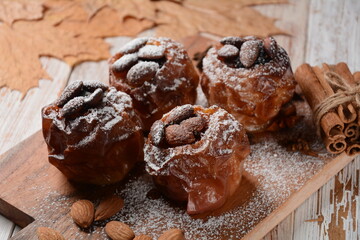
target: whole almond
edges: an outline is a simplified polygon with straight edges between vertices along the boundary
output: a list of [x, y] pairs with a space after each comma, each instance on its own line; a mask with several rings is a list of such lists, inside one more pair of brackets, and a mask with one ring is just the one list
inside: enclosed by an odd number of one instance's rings
[[37, 232], [38, 240], [65, 240], [65, 238], [57, 231], [53, 229], [45, 227], [39, 227], [37, 230]]
[[185, 237], [183, 231], [180, 229], [170, 229], [166, 231], [157, 239], [160, 240], [185, 240]]
[[194, 115], [195, 111], [194, 112], [194, 107], [191, 105], [188, 104], [181, 106], [174, 109], [169, 113], [164, 122], [165, 125], [177, 124], [184, 120], [189, 118]]
[[274, 38], [272, 37], [268, 37], [263, 40], [264, 45], [264, 49], [267, 54], [273, 59], [275, 58], [278, 50], [277, 44]]
[[79, 200], [72, 205], [71, 209], [70, 214], [76, 224], [83, 228], [87, 228], [92, 224], [94, 217], [94, 206], [92, 202], [88, 200]]
[[225, 58], [233, 58], [237, 57], [239, 53], [239, 49], [233, 45], [227, 44], [222, 47], [217, 51], [218, 55], [219, 56]]
[[168, 126], [165, 130], [165, 138], [168, 144], [173, 147], [194, 143], [196, 140], [194, 135], [193, 132], [181, 125], [176, 124]]
[[107, 219], [111, 217], [121, 210], [123, 208], [124, 204], [124, 200], [121, 198], [117, 196], [113, 195], [102, 200], [99, 205], [96, 209], [95, 214], [95, 221], [99, 221]]
[[117, 221], [111, 221], [106, 224], [105, 229], [106, 234], [113, 240], [133, 240], [135, 236], [134, 232], [132, 230], [127, 224]]
[[140, 236], [136, 236], [133, 240], [152, 240], [152, 238], [150, 236], [146, 235], [138, 235]]
[[247, 68], [251, 67], [254, 64], [258, 57], [260, 52], [260, 45], [261, 41], [257, 40], [249, 40], [242, 44], [240, 51], [240, 62]]

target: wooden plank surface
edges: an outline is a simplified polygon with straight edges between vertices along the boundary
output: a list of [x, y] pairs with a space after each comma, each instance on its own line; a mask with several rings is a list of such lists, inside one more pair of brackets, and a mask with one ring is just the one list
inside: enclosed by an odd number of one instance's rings
[[[294, 37], [278, 37], [279, 41], [288, 51], [292, 59], [293, 67], [297, 66], [306, 60], [312, 64], [318, 64], [324, 61], [332, 63], [340, 61], [348, 61], [351, 70], [359, 70], [360, 62], [358, 42], [360, 38], [359, 20], [360, 2], [356, 0], [335, 1], [321, 0], [314, 0], [298, 1], [292, 0], [289, 5], [266, 6], [256, 7], [266, 15], [279, 17], [278, 25], [291, 33]], [[359, 214], [360, 208], [358, 188], [359, 182], [359, 158], [343, 170], [337, 177], [332, 179], [320, 190], [316, 193], [265, 237], [265, 239], [312, 239], [341, 239], [346, 237], [354, 240], [359, 233]], [[40, 108], [53, 100], [66, 83], [71, 71], [67, 65], [55, 59], [42, 58], [47, 70], [56, 77], [54, 81], [40, 81], [40, 88], [31, 90], [24, 100], [20, 102], [20, 94], [5, 88], [0, 89], [0, 100], [1, 104], [0, 115], [0, 137], [4, 140], [0, 142], [0, 153], [4, 152], [40, 128]], [[14, 227], [6, 227], [6, 224], [0, 224], [0, 234]], [[78, 71], [84, 65], [80, 65], [74, 71]], [[319, 221], [306, 221], [315, 219]]]
[[[198, 216], [194, 219], [189, 217], [184, 209], [175, 208], [162, 199], [155, 200], [147, 197], [147, 192], [155, 187], [150, 178], [142, 174], [135, 174], [131, 181], [103, 187], [99, 187], [70, 183], [55, 167], [48, 163], [47, 154], [47, 147], [40, 131], [1, 156], [2, 162], [0, 166], [0, 211], [16, 223], [25, 228], [15, 235], [13, 239], [36, 239], [36, 229], [41, 226], [51, 227], [61, 232], [68, 239], [84, 238], [97, 240], [106, 239], [100, 223], [94, 224], [90, 235], [76, 227], [69, 215], [70, 207], [73, 202], [80, 199], [89, 199], [96, 202], [106, 194], [120, 193], [126, 203], [124, 208], [115, 218], [124, 221], [131, 226], [136, 234], [147, 234], [158, 237], [162, 231], [166, 230], [168, 221], [173, 226], [182, 228], [189, 239], [260, 239], [331, 177], [353, 159], [343, 154], [336, 157], [323, 153], [316, 157], [290, 151], [278, 143], [293, 141], [293, 136], [301, 134], [302, 138], [318, 149], [320, 146], [317, 137], [313, 136], [312, 120], [306, 114], [304, 120], [294, 128], [277, 134], [268, 134], [252, 137], [252, 145], [253, 153], [245, 160], [242, 184], [233, 198], [219, 210], [211, 212], [211, 218], [207, 221], [200, 223], [196, 218], [207, 216]], [[300, 109], [306, 108], [306, 104], [299, 102], [295, 105]], [[147, 213], [143, 216], [142, 209], [138, 206], [143, 206]], [[153, 204], [158, 207], [152, 209]], [[137, 219], [132, 223], [130, 219]], [[137, 225], [138, 221], [143, 223]]]

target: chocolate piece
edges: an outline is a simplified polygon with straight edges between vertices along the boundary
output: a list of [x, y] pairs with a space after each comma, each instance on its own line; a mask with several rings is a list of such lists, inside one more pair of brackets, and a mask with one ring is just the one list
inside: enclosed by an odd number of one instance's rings
[[246, 41], [241, 47], [240, 52], [240, 60], [243, 65], [248, 68], [252, 66], [254, 64], [258, 57], [260, 52], [260, 41], [258, 40], [248, 40], [250, 41]]
[[119, 52], [125, 54], [127, 54], [136, 52], [147, 43], [148, 39], [149, 38], [137, 38], [132, 40], [126, 44], [121, 48], [120, 48]]
[[84, 108], [84, 97], [80, 96], [81, 97], [76, 97], [70, 100], [65, 104], [61, 110], [61, 116], [63, 117], [67, 117], [79, 112]]
[[194, 115], [194, 107], [188, 104], [177, 108], [177, 111], [171, 111], [164, 122], [167, 125], [173, 124], [177, 124], [181, 122], [183, 120], [189, 118]]
[[264, 45], [264, 49], [268, 56], [272, 58], [272, 59], [276, 57], [277, 51], [278, 50], [276, 41], [275, 40], [273, 37], [268, 37], [263, 40]]
[[84, 99], [84, 104], [89, 107], [95, 106], [99, 104], [102, 100], [103, 96], [103, 90], [101, 88], [97, 88], [92, 94], [88, 96]]
[[227, 58], [233, 58], [237, 57], [239, 53], [239, 49], [236, 47], [232, 45], [226, 44], [228, 45], [224, 45], [223, 47], [218, 50], [218, 54], [220, 57]]
[[116, 61], [112, 64], [112, 68], [114, 71], [121, 72], [126, 70], [130, 68], [137, 63], [138, 59], [138, 55], [137, 53], [133, 53], [131, 54], [127, 54], [123, 56]]
[[193, 143], [196, 141], [194, 134], [183, 126], [181, 125], [175, 124], [167, 127], [166, 126], [165, 133], [165, 137], [168, 144], [173, 147], [178, 146], [180, 146]]
[[109, 87], [105, 84], [101, 82], [97, 81], [83, 81], [83, 89], [87, 91], [92, 92], [99, 88], [103, 90], [104, 91], [108, 90]]
[[154, 62], [139, 62], [130, 69], [127, 74], [127, 79], [130, 84], [136, 86], [138, 86], [142, 85], [145, 81], [149, 81], [154, 77], [156, 73], [159, 68], [159, 64]]
[[159, 121], [155, 121], [150, 130], [149, 136], [151, 136], [152, 140], [152, 141], [156, 146], [160, 146], [164, 139], [165, 135], [165, 126], [162, 121], [158, 120]]
[[224, 45], [227, 45], [228, 44], [236, 46], [238, 48], [242, 47], [240, 46], [246, 41], [242, 38], [238, 37], [234, 37], [230, 36], [232, 37], [226, 37], [220, 40], [220, 43]]
[[165, 50], [162, 46], [150, 45], [146, 45], [140, 49], [138, 53], [139, 58], [153, 60], [160, 59], [164, 57], [165, 55]]
[[60, 107], [64, 106], [68, 101], [76, 96], [78, 96], [81, 91], [82, 91], [83, 83], [82, 81], [75, 81], [67, 86], [64, 90], [60, 97], [57, 101], [56, 104]]

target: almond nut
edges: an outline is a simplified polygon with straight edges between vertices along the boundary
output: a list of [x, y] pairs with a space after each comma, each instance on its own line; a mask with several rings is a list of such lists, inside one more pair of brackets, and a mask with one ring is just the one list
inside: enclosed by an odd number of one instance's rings
[[134, 232], [132, 230], [127, 224], [117, 221], [111, 221], [106, 224], [105, 229], [106, 234], [113, 240], [133, 240], [135, 236]]
[[149, 136], [150, 136], [152, 141], [155, 146], [159, 146], [163, 143], [165, 131], [165, 126], [161, 120], [158, 120], [154, 122], [150, 130]]
[[194, 117], [186, 119], [187, 120], [182, 121], [180, 125], [184, 127], [188, 130], [186, 131], [196, 132], [200, 132], [204, 129], [206, 128], [207, 123], [205, 119], [201, 117], [197, 116], [199, 117]]
[[224, 45], [229, 44], [236, 46], [238, 48], [242, 47], [240, 46], [246, 41], [243, 38], [230, 36], [231, 37], [226, 37], [220, 40], [220, 43]]
[[165, 131], [165, 138], [168, 144], [173, 147], [180, 146], [193, 143], [196, 141], [194, 134], [183, 126], [175, 124], [176, 125], [171, 125], [166, 128]]
[[88, 200], [79, 200], [72, 205], [71, 209], [70, 214], [76, 224], [83, 228], [87, 228], [92, 224], [94, 217], [94, 206], [92, 202]]
[[258, 40], [249, 40], [242, 44], [240, 51], [240, 61], [246, 68], [250, 68], [256, 61], [259, 55], [260, 51], [260, 43], [262, 43]]
[[136, 236], [133, 240], [152, 240], [152, 238], [150, 236], [146, 235], [138, 235], [140, 236]]
[[186, 104], [187, 105], [180, 106], [172, 110], [166, 118], [164, 122], [165, 125], [177, 124], [186, 119], [189, 118], [194, 115], [194, 111], [195, 113], [193, 106]]
[[170, 229], [166, 231], [157, 239], [160, 240], [185, 240], [185, 237], [183, 231], [180, 229]]
[[233, 58], [237, 57], [239, 53], [239, 49], [236, 47], [232, 45], [226, 44], [217, 51], [219, 57], [226, 58]]
[[265, 51], [268, 55], [270, 57], [273, 59], [275, 58], [278, 50], [277, 44], [274, 38], [272, 37], [268, 37], [263, 40], [264, 45], [264, 49]]
[[99, 221], [107, 219], [111, 217], [121, 210], [123, 208], [124, 204], [124, 200], [121, 198], [117, 196], [113, 195], [114, 196], [108, 197], [106, 198], [101, 201], [99, 205], [96, 209], [95, 214], [95, 221]]
[[37, 230], [37, 232], [38, 240], [65, 240], [65, 238], [57, 231], [53, 229], [45, 227], [39, 227]]

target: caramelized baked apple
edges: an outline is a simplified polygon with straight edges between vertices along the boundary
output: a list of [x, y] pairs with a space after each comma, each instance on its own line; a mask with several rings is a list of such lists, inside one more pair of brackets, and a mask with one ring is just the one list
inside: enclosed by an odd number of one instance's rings
[[269, 126], [279, 113], [282, 106], [291, 100], [295, 89], [295, 82], [291, 67], [289, 58], [285, 50], [276, 43], [275, 39], [271, 37], [263, 39], [252, 37], [241, 38], [239, 37], [227, 37], [221, 40], [219, 44], [209, 50], [203, 61], [203, 72], [201, 76], [201, 85], [210, 105], [215, 104], [225, 109], [233, 115], [250, 132], [263, 131]]
[[198, 74], [192, 64], [191, 60], [181, 45], [168, 38], [139, 38], [133, 40], [127, 44], [114, 56], [109, 60], [110, 66], [110, 85], [129, 94], [133, 99], [135, 108], [138, 110], [143, 121], [145, 130], [149, 130], [154, 121], [160, 119], [162, 115], [177, 106], [189, 103], [192, 104], [196, 101], [196, 90], [199, 80]]
[[42, 109], [42, 124], [43, 134], [48, 147], [49, 162], [59, 169], [68, 179], [79, 182], [95, 184], [109, 184], [122, 180], [138, 160], [143, 160], [143, 137], [141, 120], [133, 108], [132, 99], [128, 94], [118, 91], [114, 88], [110, 88], [100, 82], [88, 81], [77, 81], [68, 85], [58, 100]]
[[153, 124], [144, 148], [146, 167], [149, 174], [153, 176], [153, 180], [158, 187], [167, 197], [177, 201], [187, 201], [187, 213], [196, 214], [210, 211], [221, 207], [239, 186], [243, 169], [243, 163], [250, 151], [249, 142], [245, 130], [233, 116], [221, 108], [214, 106], [206, 109], [200, 106], [185, 105], [175, 108]]

